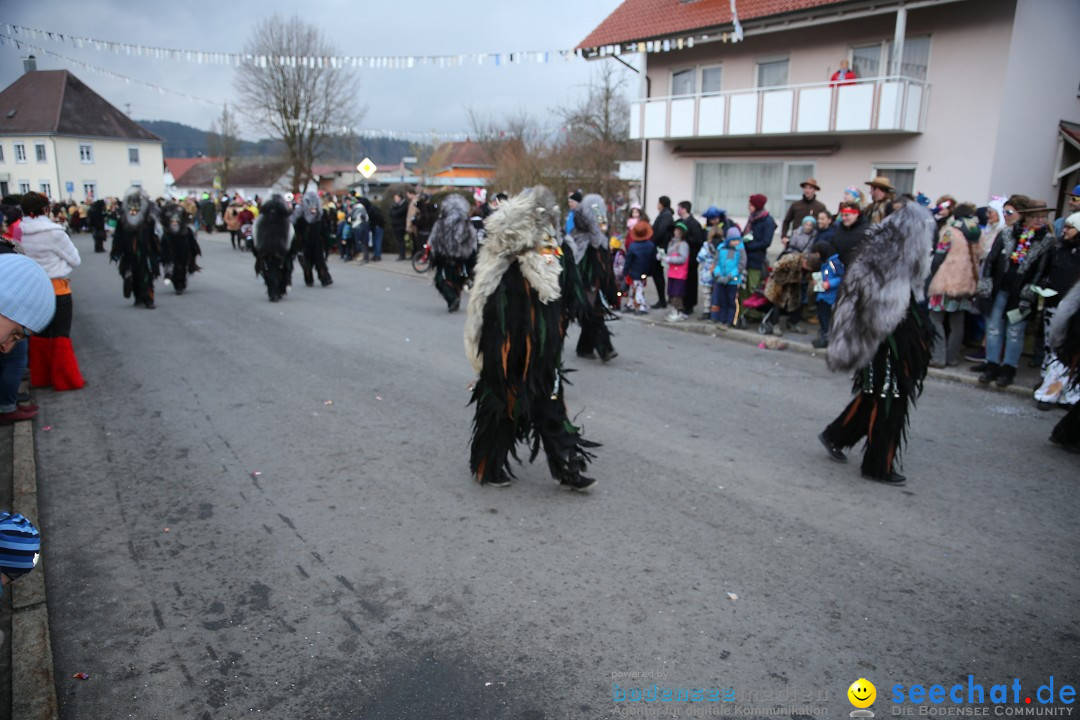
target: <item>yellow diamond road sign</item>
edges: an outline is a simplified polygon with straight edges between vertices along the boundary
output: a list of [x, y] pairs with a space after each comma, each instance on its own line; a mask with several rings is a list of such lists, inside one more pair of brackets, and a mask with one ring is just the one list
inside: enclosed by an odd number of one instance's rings
[[376, 172], [377, 166], [368, 158], [366, 158], [358, 164], [357, 169], [365, 178], [369, 178]]

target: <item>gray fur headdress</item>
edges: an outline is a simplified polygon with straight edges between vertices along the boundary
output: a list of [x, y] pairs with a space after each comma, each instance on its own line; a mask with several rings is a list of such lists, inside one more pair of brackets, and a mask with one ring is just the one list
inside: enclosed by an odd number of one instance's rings
[[488, 299], [498, 288], [503, 276], [513, 263], [517, 262], [523, 275], [542, 302], [547, 303], [560, 299], [561, 263], [558, 258], [558, 226], [561, 215], [553, 194], [545, 186], [535, 186], [501, 203], [499, 209], [485, 221], [487, 233], [474, 270], [474, 285], [470, 292], [464, 338], [466, 353], [476, 372], [480, 372], [482, 360], [478, 349], [483, 320], [483, 311]]
[[847, 371], [864, 366], [871, 361], [878, 347], [906, 316], [912, 295], [919, 302], [923, 301], [925, 283], [929, 272], [936, 226], [930, 212], [917, 203], [908, 202], [880, 223], [871, 226], [844, 275], [835, 307], [829, 335], [828, 364], [835, 371]]
[[600, 226], [607, 223], [606, 205], [602, 197], [597, 194], [590, 194], [585, 196], [574, 210], [574, 220], [571, 245], [573, 250], [576, 262], [580, 262], [588, 245], [594, 247], [607, 247], [608, 240]]
[[152, 203], [147, 193], [139, 187], [132, 187], [125, 193], [122, 203], [122, 222], [129, 231], [135, 231], [142, 227], [148, 217], [156, 220], [156, 205]]
[[470, 221], [471, 209], [468, 201], [461, 195], [455, 193], [446, 196], [441, 202], [439, 215], [431, 231], [429, 239], [432, 250], [436, 257], [447, 257], [460, 259], [469, 258], [476, 249], [477, 243], [476, 232]]

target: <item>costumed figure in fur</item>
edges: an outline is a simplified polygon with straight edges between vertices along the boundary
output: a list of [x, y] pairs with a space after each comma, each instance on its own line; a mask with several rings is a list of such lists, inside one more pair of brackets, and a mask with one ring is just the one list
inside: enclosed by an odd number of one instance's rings
[[439, 215], [431, 230], [429, 238], [435, 271], [434, 282], [437, 290], [447, 303], [449, 313], [457, 311], [460, 306], [461, 294], [469, 276], [469, 267], [477, 250], [477, 233], [470, 220], [471, 210], [469, 202], [462, 195], [450, 194], [444, 198], [440, 205]]
[[114, 234], [110, 260], [118, 262], [119, 272], [123, 279], [123, 292], [125, 299], [134, 296], [134, 305], [141, 304], [149, 310], [155, 307], [153, 282], [155, 277], [159, 277], [161, 256], [160, 231], [157, 220], [158, 208], [140, 188], [131, 188], [123, 198], [121, 215]]
[[[1059, 303], [1051, 323], [1049, 333], [1049, 344], [1054, 350], [1059, 361], [1069, 369], [1069, 381], [1074, 388], [1080, 387], [1080, 283], [1076, 283]], [[1053, 430], [1049, 441], [1073, 453], [1080, 454], [1080, 403], [1075, 403]]]
[[853, 400], [819, 436], [834, 461], [847, 462], [843, 450], [866, 438], [862, 464], [862, 477], [896, 485], [906, 480], [895, 470], [906, 435], [909, 409], [921, 393], [934, 342], [934, 330], [922, 306], [936, 228], [931, 213], [916, 203], [908, 202], [880, 223], [870, 227], [855, 259], [848, 265], [834, 310], [828, 353], [828, 365], [835, 371], [855, 371]]
[[295, 229], [295, 235], [293, 253], [299, 258], [304, 277], [305, 284], [309, 287], [314, 286], [314, 277], [316, 273], [323, 287], [331, 285], [333, 281], [327, 269], [322, 236], [322, 213], [321, 202], [317, 192], [310, 190], [304, 194], [301, 202], [293, 211], [292, 219]]
[[617, 292], [606, 230], [607, 225], [606, 208], [603, 198], [595, 193], [585, 196], [574, 211], [570, 242], [585, 298], [585, 302], [577, 319], [582, 328], [576, 350], [578, 357], [593, 358], [597, 352], [605, 363], [618, 356], [611, 341], [611, 334], [605, 322], [617, 300]]
[[258, 217], [253, 226], [253, 238], [255, 257], [255, 273], [263, 277], [267, 288], [268, 296], [271, 302], [277, 302], [284, 296], [291, 285], [292, 257], [290, 250], [294, 241], [294, 228], [290, 218], [292, 213], [283, 196], [279, 194], [274, 194], [262, 204]]
[[162, 224], [163, 228], [162, 247], [165, 282], [172, 284], [177, 295], [181, 295], [186, 288], [188, 275], [200, 271], [195, 258], [202, 253], [191, 225], [192, 218], [182, 206], [177, 203], [167, 203], [162, 210]]
[[472, 395], [475, 412], [471, 445], [470, 467], [479, 483], [500, 487], [508, 485], [513, 476], [509, 458], [518, 459], [515, 447], [520, 440], [531, 444], [530, 462], [543, 448], [551, 474], [561, 485], [577, 490], [589, 489], [596, 481], [583, 475], [596, 443], [586, 441], [568, 418], [564, 398], [565, 379], [561, 361], [563, 341], [561, 282], [563, 256], [557, 240], [560, 214], [551, 191], [537, 186], [505, 202], [486, 221], [486, 238], [478, 256], [465, 329], [465, 351], [478, 376]]

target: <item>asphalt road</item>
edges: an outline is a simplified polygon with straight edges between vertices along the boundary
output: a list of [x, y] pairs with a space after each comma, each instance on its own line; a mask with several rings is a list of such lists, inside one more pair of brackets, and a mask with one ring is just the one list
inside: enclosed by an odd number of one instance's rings
[[36, 431], [52, 638], [62, 719], [145, 718], [593, 718], [614, 716], [613, 685], [648, 687], [650, 671], [662, 686], [731, 687], [741, 698], [813, 692], [824, 716], [842, 717], [851, 710], [845, 691], [860, 676], [877, 683], [879, 717], [888, 688], [897, 683], [1008, 682], [1017, 677], [1032, 690], [1048, 678], [1080, 680], [1077, 548], [1080, 461], [1045, 441], [1060, 412], [1042, 413], [1020, 399], [930, 380], [912, 420], [904, 489], [880, 486], [827, 459], [815, 436], [848, 401], [850, 379], [830, 374], [819, 359], [626, 321], [616, 323], [618, 359], [607, 366], [573, 357], [568, 402], [590, 438], [602, 443], [591, 471], [601, 482], [588, 496], [561, 491], [541, 463], [523, 467], [509, 489], [480, 488], [468, 475], [470, 369], [461, 342], [464, 314], [449, 315], [428, 279], [331, 261], [332, 288], [295, 286], [283, 303], [270, 304], [249, 257], [231, 250], [224, 235], [203, 238], [204, 267], [181, 298], [159, 284], [157, 310], [138, 309], [122, 298], [119, 275], [83, 234], [75, 239], [84, 259], [74, 278], [74, 344], [89, 386], [78, 393], [37, 393], [42, 411]]

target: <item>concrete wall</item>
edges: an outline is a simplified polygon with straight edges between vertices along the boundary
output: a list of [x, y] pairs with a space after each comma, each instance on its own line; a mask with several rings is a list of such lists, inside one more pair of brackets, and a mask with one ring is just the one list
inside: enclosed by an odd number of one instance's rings
[[994, 145], [991, 184], [1005, 193], [1020, 193], [1046, 200], [1053, 206], [1059, 189], [1052, 185], [1056, 157], [1059, 120], [1080, 122], [1080, 45], [1077, 41], [1077, 31], [1080, 27], [1080, 3], [1075, 0], [1018, 0], [1016, 19], [1009, 43], [1000, 45], [999, 52], [1009, 56], [1009, 64], [1000, 81], [1006, 93], [1006, 101], [998, 107], [999, 132]]
[[[835, 134], [804, 138], [805, 146], [839, 145], [838, 152], [807, 157], [773, 154], [739, 158], [733, 161], [804, 161], [816, 163], [816, 176], [823, 188], [820, 199], [832, 208], [839, 202], [844, 186], [862, 184], [872, 176], [874, 164], [915, 166], [915, 188], [933, 197], [946, 193], [983, 204], [991, 193], [1002, 194], [1008, 189], [997, 185], [993, 176], [1002, 105], [1005, 101], [1013, 18], [1017, 0], [970, 0], [909, 12], [906, 37], [931, 36], [931, 46], [927, 81], [931, 86], [924, 133], [915, 135], [881, 134]], [[790, 84], [818, 82], [828, 78], [852, 46], [892, 40], [896, 14], [823, 25], [820, 30], [799, 30], [752, 37], [737, 45], [701, 44], [691, 50], [649, 56], [647, 69], [654, 98], [669, 93], [671, 70], [723, 62], [723, 91], [751, 88], [756, 85], [755, 68], [757, 60], [788, 56]], [[672, 156], [676, 142], [648, 141], [647, 209], [655, 206], [657, 197], [666, 193], [674, 200], [693, 197], [695, 155]], [[1039, 158], [1032, 171], [1048, 178], [1052, 159]], [[1040, 137], [1051, 154], [1055, 146], [1053, 136], [1042, 131]], [[755, 147], [768, 147], [769, 138], [753, 139]], [[1072, 76], [1071, 98], [1075, 98], [1077, 78]], [[1071, 4], [1080, 9], [1075, 0], [1053, 0], [1062, 4]], [[731, 147], [731, 140], [717, 147]], [[782, 206], [772, 210], [782, 214]]]
[[[56, 142], [62, 183], [59, 188], [63, 191], [65, 182], [74, 182], [74, 200], [84, 200], [83, 183], [94, 182], [97, 187], [97, 197], [121, 196], [137, 181], [152, 198], [164, 195], [163, 144], [134, 141], [57, 137]], [[79, 148], [80, 144], [90, 144], [93, 149], [93, 163], [83, 163], [80, 159]], [[137, 147], [139, 151], [139, 164], [129, 164], [128, 147]], [[68, 194], [65, 190], [63, 197], [67, 200]]]
[[[56, 159], [52, 138], [45, 136], [31, 136], [9, 136], [1, 138], [4, 159], [0, 166], [0, 177], [8, 174], [9, 193], [19, 193], [19, 183], [28, 182], [32, 191], [41, 192], [40, 183], [50, 183], [53, 198], [58, 198], [58, 191], [63, 188], [57, 184]], [[44, 143], [46, 151], [46, 162], [37, 162], [35, 147], [37, 143]], [[24, 145], [26, 152], [26, 162], [16, 162], [15, 145], [20, 143]]]

